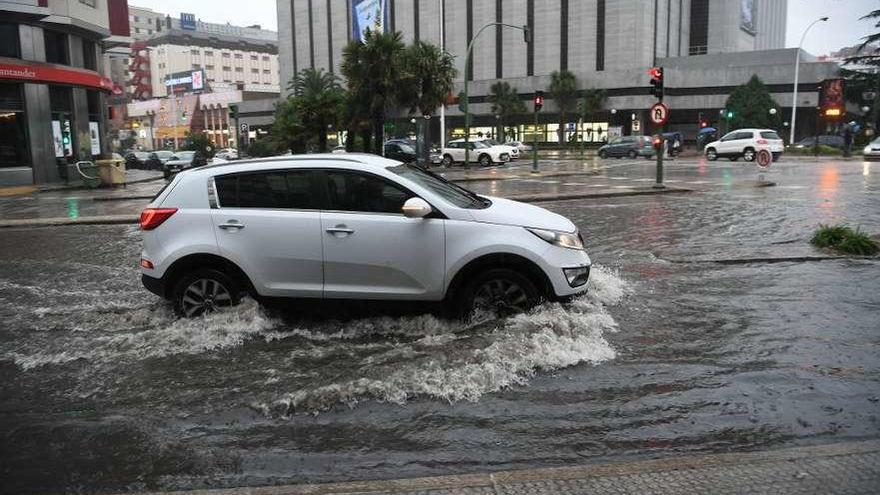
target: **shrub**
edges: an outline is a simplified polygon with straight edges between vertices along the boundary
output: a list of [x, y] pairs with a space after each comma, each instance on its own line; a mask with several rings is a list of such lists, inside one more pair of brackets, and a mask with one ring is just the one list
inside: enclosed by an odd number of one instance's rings
[[846, 225], [838, 225], [830, 226], [821, 224], [810, 241], [812, 244], [821, 248], [830, 248], [842, 253], [855, 255], [870, 256], [880, 253], [880, 247], [878, 244], [859, 229], [854, 230]]
[[787, 153], [795, 155], [816, 155], [814, 154], [823, 155], [833, 155], [835, 156], [842, 155], [842, 150], [825, 145], [818, 145], [818, 154], [815, 146], [811, 146], [802, 148], [788, 147]]

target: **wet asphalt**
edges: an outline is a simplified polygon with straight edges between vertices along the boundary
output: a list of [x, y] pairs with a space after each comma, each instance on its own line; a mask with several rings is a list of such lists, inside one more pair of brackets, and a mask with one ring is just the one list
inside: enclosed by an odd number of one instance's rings
[[[807, 242], [818, 223], [845, 223], [880, 234], [880, 164], [819, 160], [781, 161], [760, 177], [775, 187], [755, 187], [760, 174], [751, 164], [681, 160], [667, 166], [669, 185], [694, 189], [694, 193], [550, 202], [540, 205], [569, 217], [582, 229], [596, 268], [589, 294], [566, 305], [548, 304], [517, 318], [470, 327], [421, 314], [389, 315], [332, 307], [318, 316], [289, 307], [262, 308], [250, 301], [232, 311], [195, 320], [178, 320], [167, 305], [140, 287], [136, 266], [141, 236], [134, 226], [87, 226], [2, 230], [0, 243], [0, 493], [100, 493], [147, 489], [178, 489], [403, 477], [566, 465], [601, 460], [757, 449], [878, 437], [880, 405], [880, 259], [831, 259], [806, 262], [784, 260], [825, 255]], [[601, 184], [607, 187], [654, 179], [650, 161], [590, 161], [567, 164], [568, 169], [596, 172], [584, 176], [472, 182], [468, 186], [485, 195], [569, 191]]]

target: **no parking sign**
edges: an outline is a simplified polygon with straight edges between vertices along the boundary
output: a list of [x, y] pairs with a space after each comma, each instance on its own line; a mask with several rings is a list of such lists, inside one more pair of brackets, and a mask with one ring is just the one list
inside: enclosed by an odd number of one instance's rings
[[756, 158], [757, 163], [760, 168], [764, 169], [768, 168], [772, 161], [772, 153], [765, 149], [763, 149], [758, 151]]

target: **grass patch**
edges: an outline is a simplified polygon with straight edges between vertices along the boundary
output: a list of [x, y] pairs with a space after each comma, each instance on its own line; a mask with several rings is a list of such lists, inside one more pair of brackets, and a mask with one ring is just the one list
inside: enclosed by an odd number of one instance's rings
[[844, 225], [834, 225], [832, 226], [820, 224], [810, 242], [817, 247], [833, 249], [842, 253], [854, 255], [871, 256], [880, 253], [880, 246], [866, 234], [862, 232], [858, 228], [854, 230], [848, 226]]

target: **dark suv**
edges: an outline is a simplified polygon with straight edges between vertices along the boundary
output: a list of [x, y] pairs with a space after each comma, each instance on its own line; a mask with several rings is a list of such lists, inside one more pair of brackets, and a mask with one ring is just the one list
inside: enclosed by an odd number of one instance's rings
[[653, 157], [655, 153], [650, 136], [624, 136], [613, 139], [608, 143], [599, 148], [598, 153], [600, 158], [614, 157], [619, 158], [623, 157], [634, 158], [641, 156], [649, 159]]

